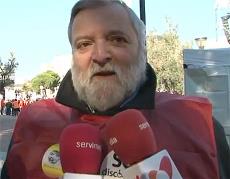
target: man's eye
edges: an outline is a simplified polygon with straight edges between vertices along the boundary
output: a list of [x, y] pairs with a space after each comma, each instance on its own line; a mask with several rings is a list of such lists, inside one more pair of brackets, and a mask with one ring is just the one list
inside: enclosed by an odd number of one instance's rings
[[127, 41], [124, 37], [116, 36], [112, 37], [110, 39], [111, 42], [118, 44], [126, 43]]
[[76, 46], [77, 48], [78, 49], [83, 49], [91, 45], [93, 43], [87, 42], [79, 42], [79, 44], [78, 42]]

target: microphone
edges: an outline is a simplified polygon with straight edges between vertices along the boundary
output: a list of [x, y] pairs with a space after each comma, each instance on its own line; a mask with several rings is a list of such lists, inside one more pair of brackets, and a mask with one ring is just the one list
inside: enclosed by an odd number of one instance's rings
[[119, 158], [125, 165], [129, 166], [142, 160], [152, 155], [157, 152], [157, 147], [154, 134], [149, 124], [141, 112], [137, 110], [133, 109], [129, 109], [119, 113], [115, 115], [107, 122], [102, 130], [103, 137], [109, 149], [109, 150], [113, 150], [117, 154]]
[[102, 134], [106, 144], [107, 144], [109, 150], [113, 150], [117, 154], [119, 158], [128, 168], [125, 169], [122, 174], [124, 178], [143, 178], [157, 179], [161, 178], [168, 179], [182, 179], [182, 178], [171, 158], [167, 151], [163, 150], [159, 152], [158, 150], [154, 133], [151, 127], [148, 122], [140, 111], [133, 109], [129, 109], [115, 115], [103, 126], [102, 130]]
[[44, 154], [42, 160], [42, 170], [45, 175], [51, 178], [55, 178], [63, 176], [62, 165], [61, 167], [60, 157], [60, 153], [59, 144], [54, 144], [49, 147]]
[[80, 123], [82, 124], [73, 124], [66, 127], [61, 134], [60, 139], [60, 153], [61, 163], [64, 173], [68, 173], [89, 174], [97, 174], [99, 170], [102, 159], [102, 147], [101, 143], [102, 143], [100, 135], [100, 132], [98, 128], [92, 125], [84, 123]]

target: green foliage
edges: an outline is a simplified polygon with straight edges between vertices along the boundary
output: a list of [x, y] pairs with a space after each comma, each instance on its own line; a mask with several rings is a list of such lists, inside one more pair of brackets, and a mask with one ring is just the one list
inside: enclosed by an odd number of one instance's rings
[[41, 85], [44, 89], [49, 89], [54, 90], [54, 88], [58, 86], [60, 82], [60, 78], [58, 74], [52, 71], [47, 71], [45, 72], [40, 74], [35, 77], [31, 80], [31, 86], [33, 90], [34, 91], [38, 93], [40, 93], [40, 89]]
[[26, 82], [28, 83], [24, 83], [22, 89], [24, 91], [27, 93], [30, 91], [33, 91], [31, 82]]
[[180, 41], [177, 32], [177, 28], [167, 21], [168, 29], [168, 30], [161, 35], [155, 35], [155, 33], [154, 32], [150, 32], [147, 37], [147, 51], [148, 61], [155, 70], [157, 77], [157, 91], [167, 91], [171, 93], [177, 93], [182, 94], [183, 92], [183, 55], [182, 57], [184, 47]]
[[19, 64], [18, 63], [17, 61], [16, 63], [16, 59], [14, 53], [13, 54], [11, 51], [10, 56], [7, 62], [3, 63], [1, 59], [0, 60], [0, 83], [1, 81], [0, 90], [1, 92], [4, 91], [4, 87], [8, 86], [12, 84], [14, 84], [14, 79], [15, 71]]

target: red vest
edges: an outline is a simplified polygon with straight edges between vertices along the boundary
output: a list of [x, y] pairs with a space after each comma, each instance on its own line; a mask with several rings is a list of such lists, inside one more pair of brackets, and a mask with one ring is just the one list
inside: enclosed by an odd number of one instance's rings
[[[176, 166], [184, 179], [218, 179], [218, 166], [212, 118], [212, 107], [208, 101], [203, 98], [179, 96], [162, 93], [156, 94], [156, 106], [154, 110], [141, 110], [153, 129], [156, 139], [158, 150], [167, 149]], [[72, 123], [85, 122], [100, 124], [109, 119], [108, 117], [98, 116], [91, 116], [83, 114], [73, 109], [58, 103], [53, 100], [42, 100], [24, 108], [21, 112], [16, 123], [13, 135], [13, 144], [8, 155], [8, 173], [11, 179], [48, 179], [49, 177], [45, 176], [42, 171], [41, 166], [42, 157], [49, 146], [59, 142], [59, 137], [63, 129], [68, 125]]]

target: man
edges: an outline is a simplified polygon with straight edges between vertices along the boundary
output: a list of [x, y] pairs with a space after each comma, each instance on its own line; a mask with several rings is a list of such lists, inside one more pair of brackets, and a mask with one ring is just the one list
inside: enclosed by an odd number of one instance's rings
[[[20, 114], [17, 121], [6, 161], [2, 173], [2, 179], [9, 178], [28, 178], [32, 179], [49, 178], [41, 171], [42, 157], [49, 146], [59, 142], [59, 137], [63, 129], [69, 124], [85, 122], [98, 126], [105, 124], [109, 117], [128, 109], [135, 109], [140, 110], [148, 121], [156, 137], [158, 152], [166, 148], [183, 178], [230, 178], [230, 155], [223, 129], [216, 120], [212, 121], [211, 110], [211, 104], [205, 99], [201, 98], [180, 96], [168, 94], [155, 94], [156, 84], [156, 79], [154, 71], [147, 62], [145, 43], [145, 27], [132, 10], [119, 0], [80, 0], [72, 9], [68, 32], [73, 58], [71, 70], [67, 73], [60, 86], [56, 100], [42, 100], [26, 107]], [[111, 159], [108, 153], [112, 151], [106, 151], [103, 156], [112, 160], [112, 166], [118, 168], [117, 177], [122, 177], [122, 162], [114, 154]], [[115, 175], [116, 168], [110, 168], [101, 168], [105, 175], [109, 171]], [[97, 174], [103, 174], [99, 170]]]
[[2, 115], [4, 114], [5, 102], [4, 98], [2, 98], [0, 103], [1, 107], [0, 105], [1, 116]]

